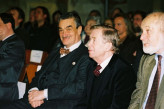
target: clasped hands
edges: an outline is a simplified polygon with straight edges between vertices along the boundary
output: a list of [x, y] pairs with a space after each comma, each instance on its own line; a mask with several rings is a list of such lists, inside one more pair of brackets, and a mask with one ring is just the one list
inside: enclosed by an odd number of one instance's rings
[[39, 106], [44, 103], [44, 97], [45, 99], [44, 94], [44, 90], [38, 91], [40, 90], [33, 90], [29, 92], [28, 97], [29, 102], [33, 108], [35, 108]]

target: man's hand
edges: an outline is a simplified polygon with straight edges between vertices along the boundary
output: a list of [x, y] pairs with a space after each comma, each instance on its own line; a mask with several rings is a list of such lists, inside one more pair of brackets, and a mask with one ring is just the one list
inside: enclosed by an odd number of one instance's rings
[[31, 103], [35, 101], [40, 101], [44, 99], [45, 98], [44, 95], [44, 90], [39, 91], [37, 90], [32, 90], [31, 92], [30, 90], [28, 97], [30, 103], [31, 101]]
[[45, 102], [42, 100], [39, 101], [37, 101], [29, 102], [33, 108], [35, 108], [39, 106]]

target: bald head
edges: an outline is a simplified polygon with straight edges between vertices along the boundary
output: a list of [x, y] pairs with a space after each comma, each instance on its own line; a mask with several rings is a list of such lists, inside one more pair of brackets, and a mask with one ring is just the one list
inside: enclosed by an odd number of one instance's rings
[[158, 28], [160, 32], [164, 32], [164, 13], [162, 12], [155, 12], [150, 14], [142, 21], [141, 27], [143, 27], [141, 28], [148, 26], [148, 25], [152, 27], [154, 27], [154, 26]]

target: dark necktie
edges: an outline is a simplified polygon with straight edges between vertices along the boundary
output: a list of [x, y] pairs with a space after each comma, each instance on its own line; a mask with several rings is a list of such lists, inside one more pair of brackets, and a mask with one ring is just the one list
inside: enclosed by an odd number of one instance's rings
[[70, 52], [69, 49], [60, 48], [60, 53], [61, 55], [66, 54], [68, 54]]
[[102, 68], [99, 64], [94, 71], [93, 71], [95, 76], [98, 77], [100, 75], [100, 71], [98, 71]]
[[158, 60], [157, 71], [154, 78], [151, 90], [149, 95], [145, 109], [154, 109], [156, 101], [157, 94], [159, 86], [160, 77], [161, 71], [161, 62], [162, 56], [160, 55], [158, 55]]

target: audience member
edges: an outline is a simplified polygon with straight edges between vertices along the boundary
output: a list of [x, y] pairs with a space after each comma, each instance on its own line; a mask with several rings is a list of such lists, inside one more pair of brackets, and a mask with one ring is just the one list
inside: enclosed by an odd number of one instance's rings
[[92, 10], [91, 10], [88, 16], [88, 17], [92, 16], [99, 17], [100, 23], [102, 23], [102, 18], [101, 14], [99, 10], [94, 10], [96, 9]]
[[85, 43], [87, 47], [87, 43], [89, 39], [90, 33], [91, 35], [91, 29], [90, 31], [91, 26], [100, 24], [100, 17], [91, 16], [87, 18], [85, 27], [84, 28], [85, 34], [82, 35], [82, 40], [84, 43], [84, 45]]
[[59, 31], [58, 25], [60, 16], [62, 15], [61, 11], [58, 10], [54, 12], [52, 16], [53, 21], [52, 19], [53, 22], [51, 26], [53, 37], [53, 44], [52, 42], [53, 46], [52, 44], [53, 48], [54, 48], [62, 46], [62, 43], [60, 39], [59, 33], [58, 29]]
[[141, 26], [142, 20], [146, 17], [146, 13], [142, 11], [138, 11], [140, 10], [136, 11], [133, 15], [133, 26], [135, 34], [137, 37], [141, 35], [142, 33]]
[[36, 6], [35, 15], [36, 25], [34, 31], [33, 36], [30, 36], [30, 42], [29, 49], [38, 50], [50, 52], [52, 48], [52, 46], [51, 46], [53, 42], [51, 41], [53, 41], [52, 32], [50, 28], [50, 21], [48, 9], [42, 6], [38, 6], [37, 8]]
[[89, 16], [92, 16], [101, 17], [101, 13], [97, 10], [91, 10], [89, 14]]
[[29, 17], [29, 21], [24, 24], [24, 28], [25, 28], [27, 32], [28, 30], [29, 36], [30, 38], [33, 34], [35, 23], [35, 8], [31, 8], [33, 9], [30, 9]]
[[94, 26], [91, 28], [92, 30], [90, 37], [90, 40], [88, 44], [89, 57], [93, 59], [97, 64], [97, 68], [93, 62], [93, 67], [89, 68], [92, 70], [89, 73], [89, 75], [87, 83], [87, 89], [88, 105], [88, 109], [126, 109], [129, 105], [131, 94], [135, 88], [136, 76], [131, 66], [119, 58], [116, 54], [118, 50], [119, 37], [116, 30], [111, 27], [107, 26], [103, 26], [97, 25], [99, 26]]
[[114, 19], [114, 17], [118, 14], [123, 14], [124, 13], [121, 8], [117, 8], [113, 9], [113, 10], [111, 14], [111, 18]]
[[13, 17], [15, 21], [15, 30], [14, 30], [17, 35], [24, 41], [25, 47], [27, 49], [29, 45], [29, 35], [27, 31], [23, 28], [23, 24], [25, 19], [25, 15], [23, 10], [21, 8], [17, 7], [13, 7], [9, 9], [8, 12], [13, 15]]
[[[59, 33], [61, 40], [65, 47], [61, 49], [59, 48], [56, 49], [50, 53], [47, 59], [44, 63], [40, 71], [35, 74], [37, 74], [30, 85], [30, 88], [29, 93], [25, 94], [24, 98], [15, 102], [14, 103], [4, 107], [4, 109], [22, 109], [26, 108], [31, 109], [38, 107], [40, 109], [53, 109], [51, 108], [60, 109], [85, 109], [86, 107], [86, 86], [87, 72], [88, 74], [87, 68], [89, 64], [90, 60], [89, 60], [87, 48], [84, 46], [81, 40], [81, 36], [80, 36], [82, 28], [81, 20], [78, 14], [74, 12], [68, 12], [60, 17], [59, 24]], [[63, 50], [65, 48], [70, 50]], [[66, 53], [70, 53], [68, 54], [66, 56]]]
[[164, 105], [164, 98], [163, 94], [164, 86], [163, 88], [164, 81], [163, 77], [164, 71], [163, 67], [164, 61], [163, 56], [164, 58], [164, 13], [162, 12], [155, 12], [150, 14], [142, 21], [141, 26], [143, 32], [140, 39], [142, 40], [143, 46], [143, 50], [146, 54], [143, 55], [141, 59], [138, 75], [138, 77], [136, 85], [137, 89], [133, 92], [131, 99], [131, 103], [130, 104], [129, 109], [163, 109]]
[[113, 27], [113, 23], [112, 19], [108, 18], [107, 17], [104, 21], [104, 25], [110, 26]]
[[[137, 73], [139, 62], [134, 64], [136, 65], [135, 66], [133, 65], [134, 63], [136, 59], [136, 55], [136, 51], [140, 50], [143, 48], [139, 48], [142, 46], [138, 44], [140, 44], [135, 36], [133, 31], [132, 28], [131, 22], [129, 18], [124, 14], [120, 15], [117, 14], [114, 19], [114, 22], [115, 28], [118, 32], [118, 34], [120, 38], [119, 47], [120, 51], [119, 56], [124, 59], [130, 64], [134, 66], [134, 68]], [[143, 55], [137, 56], [138, 59], [137, 60], [141, 59], [139, 58]]]
[[16, 100], [20, 97], [19, 96], [17, 84], [19, 76], [22, 70], [24, 64], [25, 54], [25, 47], [23, 41], [18, 38], [16, 34], [14, 34], [14, 30], [15, 24], [14, 19], [12, 15], [7, 13], [0, 13], [0, 104]]

